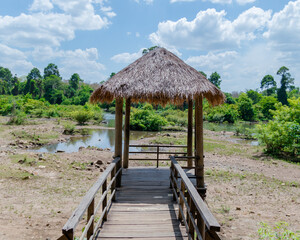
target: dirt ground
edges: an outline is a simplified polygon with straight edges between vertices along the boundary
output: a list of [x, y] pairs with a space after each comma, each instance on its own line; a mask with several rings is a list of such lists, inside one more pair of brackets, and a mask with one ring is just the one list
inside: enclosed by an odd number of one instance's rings
[[[108, 150], [85, 148], [76, 153], [67, 153], [45, 154], [29, 151], [31, 147], [51, 142], [66, 141], [69, 136], [63, 135], [63, 127], [60, 122], [45, 120], [22, 126], [5, 126], [6, 118], [0, 118], [0, 239], [55, 239], [60, 236], [62, 227], [87, 191], [105, 169], [110, 162], [113, 154]], [[254, 147], [244, 143], [232, 141], [232, 133], [205, 131], [205, 181], [207, 185], [207, 203], [221, 225], [221, 233], [222, 239], [258, 239], [259, 222], [266, 222], [273, 226], [276, 222], [285, 221], [293, 231], [300, 230], [300, 165], [279, 160], [263, 155], [261, 147]], [[165, 140], [173, 141], [182, 139], [186, 133], [165, 133], [160, 135]], [[151, 143], [155, 138], [147, 138], [136, 141], [135, 143]], [[141, 165], [139, 161], [130, 165]], [[149, 161], [143, 164], [149, 165]]]

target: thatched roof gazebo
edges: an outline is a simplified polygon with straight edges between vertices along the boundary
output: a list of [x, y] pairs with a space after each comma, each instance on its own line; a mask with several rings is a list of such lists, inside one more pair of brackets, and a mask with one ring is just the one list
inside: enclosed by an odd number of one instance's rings
[[[110, 102], [116, 99], [115, 152], [115, 156], [122, 157], [122, 123], [123, 99], [126, 99], [125, 126], [123, 168], [128, 168], [129, 134], [130, 106], [131, 102], [146, 102], [164, 105], [168, 103], [180, 105], [187, 101], [189, 106], [188, 113], [188, 137], [187, 144], [188, 148], [187, 153], [188, 156], [193, 156], [192, 142], [193, 128], [193, 104], [195, 101], [195, 149], [194, 153], [195, 165], [195, 171], [197, 178], [197, 189], [203, 197], [205, 194], [204, 176], [203, 147], [203, 124], [202, 101], [204, 96], [212, 106], [218, 105], [223, 103], [225, 99], [224, 94], [214, 85], [195, 69], [185, 63], [175, 55], [163, 48], [156, 48], [146, 54], [113, 76], [96, 90], [93, 93], [90, 100], [92, 103], [101, 102]], [[188, 161], [188, 166], [192, 166], [192, 157]]]

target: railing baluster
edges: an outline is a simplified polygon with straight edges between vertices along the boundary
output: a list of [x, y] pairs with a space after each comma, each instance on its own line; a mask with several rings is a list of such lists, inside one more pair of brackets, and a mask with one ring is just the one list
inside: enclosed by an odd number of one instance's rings
[[159, 146], [157, 146], [157, 169], [159, 166]]
[[[111, 181], [113, 179], [116, 173], [116, 168], [115, 166], [111, 172]], [[115, 189], [116, 185], [116, 182], [114, 181], [111, 186], [111, 195]], [[117, 200], [115, 199], [115, 197], [116, 199], [115, 194], [112, 199], [112, 201], [113, 201]]]
[[[94, 214], [94, 199], [93, 199], [88, 208], [87, 215], [87, 224], [90, 220], [90, 219]], [[93, 235], [94, 229], [94, 221], [93, 221], [90, 226], [87, 232], [87, 239], [88, 239]]]
[[[105, 211], [103, 218], [103, 221], [107, 221], [107, 207], [106, 209], [107, 205], [107, 195], [106, 195], [103, 200], [102, 207], [102, 211]], [[102, 186], [102, 193], [104, 193], [107, 189], [107, 180], [105, 180]]]
[[[184, 208], [184, 201], [181, 193], [180, 195], [180, 205], [182, 208], [183, 210]], [[184, 196], [185, 192], [185, 186], [183, 181], [181, 181], [181, 191], [183, 194]], [[183, 219], [183, 217], [180, 211], [179, 210], [179, 214], [178, 217], [181, 222]]]

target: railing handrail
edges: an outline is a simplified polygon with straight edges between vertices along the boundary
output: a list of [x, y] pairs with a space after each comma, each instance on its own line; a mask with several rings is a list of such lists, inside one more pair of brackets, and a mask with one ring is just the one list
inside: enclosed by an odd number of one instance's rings
[[158, 147], [173, 148], [187, 148], [187, 145], [174, 145], [158, 144], [130, 144], [129, 147]]
[[79, 223], [79, 222], [82, 218], [84, 214], [87, 210], [92, 202], [94, 200], [95, 196], [99, 190], [107, 180], [112, 171], [114, 170], [117, 164], [120, 160], [120, 157], [116, 157], [107, 168], [101, 175], [96, 182], [89, 190], [83, 198], [79, 205], [78, 206], [74, 211], [64, 226], [62, 230], [63, 234], [67, 235], [69, 231], [73, 231]]
[[212, 214], [209, 209], [205, 202], [204, 202], [194, 186], [180, 165], [176, 160], [174, 156], [171, 156], [171, 161], [176, 169], [176, 170], [184, 183], [185, 187], [194, 203], [197, 209], [205, 223], [207, 229], [214, 231], [220, 231], [220, 225], [213, 215]]

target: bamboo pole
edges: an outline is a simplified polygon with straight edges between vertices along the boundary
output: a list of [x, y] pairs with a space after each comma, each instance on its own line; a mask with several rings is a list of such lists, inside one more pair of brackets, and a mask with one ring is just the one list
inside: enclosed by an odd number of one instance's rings
[[[122, 166], [122, 130], [123, 110], [123, 98], [118, 98], [116, 99], [115, 118], [115, 157], [120, 157], [121, 159], [118, 163], [116, 173]], [[116, 186], [119, 187], [121, 186], [121, 173], [117, 176]]]
[[126, 99], [125, 119], [125, 123], [124, 132], [125, 136], [124, 137], [124, 147], [123, 164], [123, 168], [128, 168], [129, 162], [129, 150], [130, 132], [130, 107], [131, 101], [129, 97], [128, 99]]
[[[193, 141], [192, 142], [193, 134], [193, 101], [194, 100], [190, 99], [188, 101], [188, 128], [187, 145], [187, 155], [189, 156], [193, 156], [193, 147], [192, 149]], [[192, 159], [188, 159], [187, 163], [187, 167], [191, 167], [193, 166], [192, 161], [193, 161]]]
[[205, 198], [205, 193], [206, 191], [204, 181], [204, 166], [203, 145], [203, 109], [202, 96], [196, 98], [196, 102], [195, 107], [196, 108], [195, 119], [196, 124], [195, 129], [196, 146], [195, 149], [196, 172], [197, 182], [197, 188], [202, 198]]

